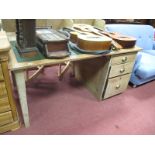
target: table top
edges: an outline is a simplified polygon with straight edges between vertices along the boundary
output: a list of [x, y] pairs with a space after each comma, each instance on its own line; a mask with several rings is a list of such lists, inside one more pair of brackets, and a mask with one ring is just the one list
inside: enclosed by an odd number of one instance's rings
[[[103, 56], [108, 56], [122, 54], [136, 52], [141, 50], [141, 48], [135, 46], [134, 48], [126, 49], [122, 49], [117, 51], [113, 51], [107, 54], [96, 55], [86, 54], [72, 54], [69, 56], [65, 58], [59, 59], [45, 59], [39, 60], [28, 62], [18, 62], [14, 53], [11, 48], [9, 55], [9, 69], [13, 71], [18, 70], [28, 69], [33, 68], [35, 67], [44, 65], [45, 66], [56, 65], [67, 62], [68, 61], [77, 61], [81, 60], [90, 59]], [[9, 41], [11, 41], [15, 40], [15, 33], [8, 33], [7, 36], [8, 34]]]

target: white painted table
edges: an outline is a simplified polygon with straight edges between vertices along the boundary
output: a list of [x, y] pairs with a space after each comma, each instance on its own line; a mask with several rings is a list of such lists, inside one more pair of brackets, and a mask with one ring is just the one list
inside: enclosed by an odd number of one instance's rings
[[[18, 93], [19, 97], [19, 101], [21, 106], [22, 114], [24, 121], [25, 127], [29, 127], [30, 126], [29, 117], [29, 113], [27, 101], [26, 90], [26, 86], [25, 71], [33, 68], [37, 68], [39, 66], [52, 66], [61, 64], [69, 61], [71, 62], [75, 62], [77, 63], [83, 60], [92, 59], [99, 57], [105, 56], [109, 56], [113, 55], [122, 54], [139, 51], [140, 49], [139, 47], [135, 47], [131, 49], [123, 49], [118, 51], [114, 51], [108, 54], [104, 55], [99, 55], [81, 54], [74, 54], [70, 56], [63, 59], [48, 59], [38, 60], [30, 62], [18, 62], [14, 53], [11, 48], [9, 55], [9, 68], [12, 72], [14, 75], [16, 83]], [[15, 40], [14, 33], [12, 36], [12, 33], [9, 33], [8, 36], [10, 41], [13, 40]], [[100, 86], [101, 85], [95, 87], [96, 90], [97, 88], [98, 87], [102, 87]], [[92, 67], [91, 69], [93, 69]]]

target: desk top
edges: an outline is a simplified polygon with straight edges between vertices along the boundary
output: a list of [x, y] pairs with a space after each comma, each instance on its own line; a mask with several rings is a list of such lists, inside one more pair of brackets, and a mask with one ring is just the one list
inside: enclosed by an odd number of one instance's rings
[[[38, 66], [43, 66], [41, 65], [45, 66], [56, 65], [69, 61], [77, 61], [81, 60], [90, 59], [103, 56], [108, 56], [122, 54], [128, 53], [137, 52], [141, 50], [141, 48], [137, 47], [133, 47], [135, 48], [126, 49], [122, 49], [117, 51], [113, 51], [107, 54], [97, 55], [83, 54], [79, 54], [77, 55], [76, 53], [71, 55], [68, 57], [61, 59], [48, 59], [38, 60], [30, 62], [18, 62], [16, 59], [16, 57], [14, 53], [11, 48], [9, 54], [9, 69], [13, 71], [16, 70], [20, 70], [34, 68]], [[8, 37], [10, 41], [14, 40], [15, 38], [12, 36], [16, 34], [11, 33], [8, 33]]]

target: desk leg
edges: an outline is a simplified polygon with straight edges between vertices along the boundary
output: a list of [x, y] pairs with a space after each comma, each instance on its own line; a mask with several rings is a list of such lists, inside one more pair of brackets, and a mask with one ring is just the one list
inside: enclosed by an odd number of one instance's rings
[[85, 86], [94, 94], [97, 99], [102, 100], [103, 100], [103, 94], [105, 90], [106, 83], [108, 74], [109, 74], [110, 64], [110, 57], [100, 57], [91, 59], [87, 60], [79, 61], [74, 62], [75, 68], [75, 78], [79, 80], [80, 81], [82, 81]]
[[25, 127], [29, 127], [30, 126], [29, 119], [29, 115], [27, 101], [26, 92], [25, 77], [25, 72], [23, 71], [14, 71], [15, 78], [18, 92], [20, 103], [21, 108], [24, 121]]

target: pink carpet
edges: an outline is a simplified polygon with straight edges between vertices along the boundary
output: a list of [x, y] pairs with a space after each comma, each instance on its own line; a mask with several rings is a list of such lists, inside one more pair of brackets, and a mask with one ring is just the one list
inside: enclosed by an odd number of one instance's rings
[[[98, 101], [81, 83], [77, 81], [73, 78], [69, 76], [69, 71], [64, 77], [63, 81], [59, 81], [57, 77], [57, 67], [53, 67], [49, 68], [46, 68], [45, 74], [42, 74], [36, 79], [27, 85], [27, 94], [31, 126], [28, 129], [23, 126], [19, 129], [12, 132], [7, 132], [6, 134], [24, 135], [31, 134], [29, 135], [35, 134], [42, 135], [47, 134], [54, 135], [63, 134], [67, 135], [98, 134], [113, 134], [155, 134], [155, 81], [146, 84], [136, 88], [132, 88], [129, 86], [127, 90], [122, 94], [116, 96], [103, 101]], [[18, 101], [17, 93], [15, 89], [15, 95], [20, 115], [20, 109]], [[21, 122], [24, 121], [20, 118]]]

